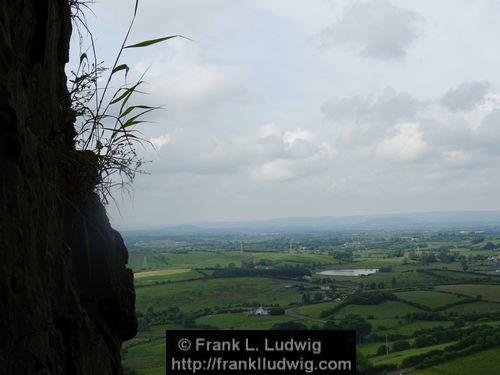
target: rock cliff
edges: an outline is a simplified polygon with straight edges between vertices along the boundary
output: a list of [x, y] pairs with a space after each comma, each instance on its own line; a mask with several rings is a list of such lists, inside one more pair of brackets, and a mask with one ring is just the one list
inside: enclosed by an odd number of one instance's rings
[[127, 251], [119, 233], [112, 229], [103, 206], [92, 190], [97, 176], [93, 168], [88, 167], [86, 154], [75, 150], [73, 139], [74, 132], [64, 70], [68, 57], [71, 28], [69, 2], [56, 0], [11, 0], [0, 2], [0, 160], [1, 166], [0, 191], [0, 374], [121, 374], [120, 352], [121, 342], [135, 336], [137, 326], [132, 272], [126, 268]]

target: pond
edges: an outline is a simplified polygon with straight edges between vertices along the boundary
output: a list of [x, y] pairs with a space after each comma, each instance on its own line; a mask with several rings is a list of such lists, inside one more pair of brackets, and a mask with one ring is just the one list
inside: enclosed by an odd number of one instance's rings
[[318, 274], [322, 275], [333, 276], [357, 276], [373, 274], [379, 271], [379, 269], [338, 269], [334, 270], [327, 270], [319, 272]]

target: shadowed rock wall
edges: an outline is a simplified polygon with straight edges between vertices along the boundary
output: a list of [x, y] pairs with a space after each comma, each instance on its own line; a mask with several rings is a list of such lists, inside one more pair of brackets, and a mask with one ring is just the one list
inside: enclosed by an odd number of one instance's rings
[[120, 235], [111, 228], [103, 206], [92, 191], [97, 172], [88, 165], [89, 155], [75, 151], [72, 139], [74, 132], [69, 106], [64, 66], [67, 61], [71, 26], [68, 0], [0, 0], [0, 291], [0, 374], [121, 374], [120, 353], [121, 342], [135, 336], [137, 325], [134, 306], [133, 272], [126, 268], [127, 252]]

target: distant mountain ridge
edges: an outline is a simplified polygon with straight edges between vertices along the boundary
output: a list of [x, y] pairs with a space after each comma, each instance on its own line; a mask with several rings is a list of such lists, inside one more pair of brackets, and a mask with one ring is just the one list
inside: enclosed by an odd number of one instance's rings
[[233, 222], [200, 222], [196, 223], [148, 228], [137, 230], [121, 230], [126, 234], [163, 235], [238, 233], [261, 233], [301, 231], [339, 231], [388, 230], [439, 230], [452, 229], [473, 231], [496, 227], [500, 229], [500, 211], [447, 211], [443, 212], [428, 212], [393, 214], [381, 214], [346, 216], [300, 217], [295, 217]]

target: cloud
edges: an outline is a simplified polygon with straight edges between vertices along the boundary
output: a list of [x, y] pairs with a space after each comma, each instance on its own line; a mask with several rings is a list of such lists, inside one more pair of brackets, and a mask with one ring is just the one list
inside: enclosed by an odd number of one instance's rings
[[422, 22], [421, 16], [413, 11], [397, 7], [385, 0], [376, 0], [369, 2], [354, 2], [346, 8], [342, 18], [329, 27], [322, 30], [318, 36], [321, 47], [328, 47], [336, 44], [350, 49], [364, 56], [384, 60], [394, 60], [404, 58], [408, 49], [418, 37]]
[[149, 141], [158, 152], [164, 145], [171, 143], [171, 139], [170, 135], [166, 134], [164, 134], [157, 137], [153, 137], [149, 138]]
[[381, 141], [376, 148], [377, 154], [384, 158], [394, 161], [400, 161], [405, 162], [414, 161], [422, 157], [425, 153], [428, 147], [419, 128], [420, 127], [418, 123], [404, 123], [394, 126], [395, 134]]
[[451, 150], [443, 151], [442, 155], [445, 162], [453, 166], [465, 166], [469, 164], [471, 160], [470, 156], [466, 151], [458, 149], [454, 149], [456, 150]]
[[[322, 108], [332, 146], [338, 151], [337, 165], [344, 163], [357, 163], [356, 169], [363, 175], [368, 176], [371, 170], [378, 170], [374, 178], [380, 178], [380, 173], [395, 171], [398, 166], [411, 165], [412, 173], [423, 176], [436, 176], [441, 174], [442, 178], [458, 178], [465, 168], [484, 168], [495, 164], [500, 152], [497, 146], [500, 142], [500, 97], [495, 94], [484, 95], [475, 105], [464, 105], [461, 111], [451, 111], [442, 103], [442, 99], [419, 100], [406, 93], [400, 93], [391, 88], [387, 88], [379, 96], [368, 94], [342, 98], [334, 98], [326, 101]], [[458, 87], [468, 87], [466, 83]], [[403, 174], [407, 171], [397, 171]], [[352, 168], [349, 173], [353, 174]]]
[[167, 142], [169, 146], [158, 149], [157, 159], [152, 167], [156, 173], [187, 173], [195, 175], [246, 175], [258, 180], [267, 181], [279, 181], [297, 178], [317, 171], [317, 167], [324, 167], [323, 162], [327, 163], [333, 159], [333, 153], [329, 146], [317, 140], [316, 135], [311, 131], [299, 128], [294, 130], [280, 130], [278, 126], [268, 123], [255, 129], [253, 133], [243, 132], [239, 134], [214, 136], [201, 138], [195, 133], [180, 132], [174, 137], [162, 136], [152, 139], [158, 143]]
[[292, 180], [296, 178], [297, 176], [292, 169], [293, 168], [290, 161], [281, 159], [282, 160], [274, 160], [263, 164], [254, 168], [252, 172], [252, 176], [254, 180], [269, 182], [278, 182]]
[[455, 88], [448, 91], [446, 93], [441, 100], [441, 104], [452, 111], [468, 111], [472, 109], [477, 105], [483, 103], [490, 86], [489, 82], [473, 82], [469, 83], [464, 83]]
[[241, 67], [221, 64], [211, 62], [202, 55], [199, 47], [191, 42], [183, 40], [172, 41], [173, 54], [161, 56], [153, 60], [141, 60], [135, 67], [135, 71], [139, 74], [147, 70], [146, 80], [148, 93], [157, 98], [161, 98], [168, 109], [174, 109], [179, 112], [212, 110], [234, 99], [240, 98], [248, 93], [245, 71]]
[[[146, 167], [152, 174], [137, 176], [136, 207], [129, 216], [139, 221], [163, 223], [207, 219], [237, 219], [295, 215], [330, 215], [429, 209], [497, 207], [500, 199], [495, 189], [500, 180], [500, 98], [493, 98], [500, 85], [495, 69], [495, 38], [500, 28], [494, 17], [500, 8], [500, 2], [378, 0], [256, 0], [165, 1], [151, 0], [141, 6], [129, 43], [180, 33], [197, 42], [178, 39], [143, 49], [127, 49], [122, 60], [131, 67], [130, 80], [150, 67], [142, 90], [150, 94], [139, 104], [162, 105], [165, 109], [147, 116], [153, 123], [138, 127], [145, 139], [154, 139], [158, 152], [149, 151], [143, 159], [155, 161]], [[100, 58], [111, 63], [129, 19], [135, 1], [110, 0], [96, 4], [96, 40], [104, 54]], [[319, 54], [309, 44], [312, 34], [315, 42], [328, 49]], [[480, 80], [492, 82], [489, 90]]]
[[279, 158], [257, 165], [252, 168], [251, 176], [254, 181], [261, 182], [279, 182], [309, 179], [313, 177], [320, 177], [328, 173], [334, 168], [335, 154], [331, 146], [323, 143], [315, 148], [313, 152], [311, 147], [310, 152], [302, 154], [300, 157]]
[[372, 94], [357, 95], [352, 97], [342, 98], [331, 98], [320, 107], [325, 117], [325, 121], [333, 126], [335, 134], [336, 142], [341, 141], [345, 146], [354, 147], [358, 147], [378, 139], [392, 126], [399, 123], [416, 121], [416, 115], [424, 104], [413, 98], [407, 93], [402, 93], [398, 92], [392, 88], [388, 86], [379, 97]]
[[403, 92], [399, 93], [391, 87], [386, 87], [382, 95], [378, 96], [371, 94], [367, 94], [344, 98], [333, 98], [325, 102], [321, 108], [323, 112], [332, 121], [347, 119], [353, 120], [358, 123], [368, 122], [373, 123], [388, 123], [392, 124], [396, 122], [407, 121], [412, 120], [419, 107], [419, 102], [413, 98], [407, 93]]
[[498, 147], [500, 140], [500, 108], [496, 108], [491, 111], [482, 121], [480, 126], [476, 129], [477, 141], [482, 145], [493, 151], [500, 153], [499, 147]]
[[280, 131], [278, 127], [273, 123], [268, 123], [258, 127], [257, 134], [258, 138], [264, 138], [272, 136], [276, 136], [279, 135]]

